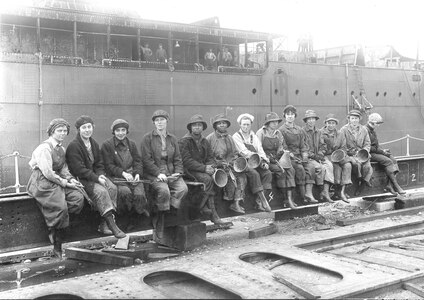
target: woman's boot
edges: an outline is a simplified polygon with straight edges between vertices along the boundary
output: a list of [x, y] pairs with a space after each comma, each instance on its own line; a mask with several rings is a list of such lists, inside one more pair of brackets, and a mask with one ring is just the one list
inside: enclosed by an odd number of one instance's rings
[[51, 228], [49, 231], [49, 239], [51, 243], [53, 246], [53, 254], [58, 258], [62, 259], [62, 244], [61, 229]]
[[209, 196], [208, 200], [209, 206], [212, 212], [211, 221], [215, 224], [220, 225], [225, 223], [220, 218], [216, 210], [214, 200], [214, 196]]
[[126, 237], [126, 235], [123, 231], [119, 229], [115, 222], [115, 219], [113, 214], [112, 211], [108, 211], [103, 217], [105, 220], [109, 228], [112, 232], [116, 238], [122, 238]]
[[287, 188], [287, 194], [286, 192], [287, 198], [286, 202], [291, 209], [298, 209], [297, 205], [294, 203], [293, 198], [293, 192], [291, 188]]
[[384, 191], [387, 192], [391, 193], [391, 194], [395, 195], [397, 194], [395, 190], [394, 191], [392, 183], [389, 177], [387, 179], [386, 187], [385, 185]]
[[212, 210], [208, 207], [208, 203], [209, 195], [206, 195], [206, 193], [202, 199], [201, 199], [199, 207], [200, 212], [202, 215], [209, 216], [212, 214]]
[[298, 188], [299, 188], [299, 192], [301, 199], [304, 204], [308, 204], [308, 202], [305, 196], [306, 191], [305, 190], [305, 185], [299, 185]]
[[341, 185], [340, 188], [340, 199], [345, 202], [347, 203], [351, 203], [350, 202], [347, 197], [345, 193], [345, 185]]
[[233, 200], [235, 201], [231, 204], [229, 208], [234, 211], [241, 214], [245, 214], [245, 210], [239, 205], [240, 200]]
[[322, 200], [323, 200], [330, 203], [334, 203], [334, 201], [330, 198], [329, 191], [330, 184], [326, 182], [323, 184], [323, 188], [320, 195], [321, 195]]
[[311, 183], [306, 183], [305, 188], [305, 199], [310, 203], [318, 203], [318, 201], [314, 198], [312, 190], [313, 188], [313, 184]]
[[258, 192], [258, 195], [262, 205], [262, 207], [266, 210], [264, 211], [271, 212], [271, 207], [270, 207], [268, 202], [265, 196], [263, 191], [259, 191], [261, 192]]
[[406, 194], [406, 193], [400, 186], [397, 181], [395, 174], [392, 172], [387, 175], [391, 181], [396, 192], [400, 194]]

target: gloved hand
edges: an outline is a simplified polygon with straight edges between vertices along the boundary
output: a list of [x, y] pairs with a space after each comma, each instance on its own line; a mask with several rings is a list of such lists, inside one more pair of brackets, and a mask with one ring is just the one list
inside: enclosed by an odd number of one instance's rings
[[269, 157], [270, 164], [271, 163], [275, 163], [273, 164], [277, 163], [277, 160], [273, 157]]

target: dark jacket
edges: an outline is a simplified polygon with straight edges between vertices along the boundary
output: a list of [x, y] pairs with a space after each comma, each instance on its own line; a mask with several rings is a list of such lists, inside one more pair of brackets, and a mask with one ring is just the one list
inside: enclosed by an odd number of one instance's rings
[[336, 150], [340, 148], [340, 134], [338, 130], [336, 129], [332, 130], [334, 131], [329, 131], [327, 127], [323, 127], [321, 130], [321, 135], [325, 144], [325, 149], [324, 154], [326, 155], [330, 155]]
[[[141, 145], [142, 160], [144, 168], [144, 173], [147, 178], [154, 181], [159, 174], [163, 172], [160, 167], [161, 157], [161, 148], [162, 144], [161, 139], [155, 129], [151, 132], [145, 134], [142, 140]], [[167, 161], [166, 163], [170, 174], [165, 175], [170, 175], [173, 173], [179, 173], [183, 174], [183, 165], [179, 147], [177, 138], [174, 135], [167, 133], [166, 140]]]
[[309, 158], [315, 159], [316, 155], [324, 155], [325, 151], [325, 144], [322, 136], [322, 132], [315, 127], [311, 130], [306, 124], [302, 129], [305, 131], [306, 141], [309, 147], [309, 151], [308, 154]]
[[135, 142], [127, 138], [127, 137], [123, 140], [128, 147], [130, 153], [133, 161], [131, 166], [125, 166], [121, 158], [117, 153], [116, 144], [117, 138], [113, 137], [103, 142], [101, 149], [102, 154], [106, 172], [109, 177], [115, 177], [122, 178], [122, 172], [127, 170], [131, 167], [133, 176], [139, 174], [140, 178], [142, 177], [143, 173], [143, 166], [142, 162], [141, 157], [137, 149]]
[[77, 134], [76, 138], [70, 143], [66, 150], [66, 161], [68, 165], [69, 169], [71, 173], [74, 177], [78, 178], [85, 187], [87, 193], [91, 193], [93, 191], [94, 183], [99, 183], [98, 179], [100, 175], [105, 175], [105, 171], [102, 157], [98, 143], [92, 138], [90, 138], [91, 148], [93, 153], [94, 159], [93, 163], [90, 161], [88, 152], [79, 134]]
[[381, 147], [380, 148], [376, 132], [373, 128], [368, 125], [370, 124], [366, 124], [365, 127], [367, 129], [369, 136], [371, 145], [370, 148], [370, 153], [380, 154], [385, 155], [385, 153]]
[[190, 171], [201, 172], [206, 172], [206, 165], [210, 165], [214, 164], [211, 147], [208, 141], [203, 137], [201, 137], [200, 142], [200, 147], [198, 148], [195, 141], [193, 137], [189, 132], [184, 137], [179, 140], [179, 144], [183, 162], [184, 169], [186, 175], [190, 174]]

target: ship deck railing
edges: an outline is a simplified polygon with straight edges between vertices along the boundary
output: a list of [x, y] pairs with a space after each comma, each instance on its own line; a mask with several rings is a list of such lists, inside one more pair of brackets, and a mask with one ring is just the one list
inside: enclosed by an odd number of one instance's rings
[[[267, 70], [260, 66], [256, 68], [248, 68], [240, 66], [218, 66], [210, 70], [209, 70], [199, 63], [190, 63], [174, 62], [170, 61], [166, 62], [154, 62], [138, 60], [133, 60], [129, 58], [104, 58], [100, 60], [72, 56], [48, 54], [41, 54], [41, 64], [47, 65], [48, 64], [67, 65], [80, 66], [114, 68], [126, 68], [149, 69], [159, 70], [178, 71], [203, 72], [239, 74], [261, 75]], [[32, 63], [36, 64], [40, 63], [40, 53], [29, 53], [7, 52], [0, 52], [0, 61], [6, 62], [27, 63]]]

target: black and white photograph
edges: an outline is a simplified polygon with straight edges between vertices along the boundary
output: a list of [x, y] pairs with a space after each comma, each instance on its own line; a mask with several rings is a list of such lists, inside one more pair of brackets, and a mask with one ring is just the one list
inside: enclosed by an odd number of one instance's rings
[[283, 0], [213, 1], [177, 0], [9, 0], [0, 2], [0, 299], [412, 299], [424, 299], [424, 94], [424, 37], [422, 21], [423, 0]]

